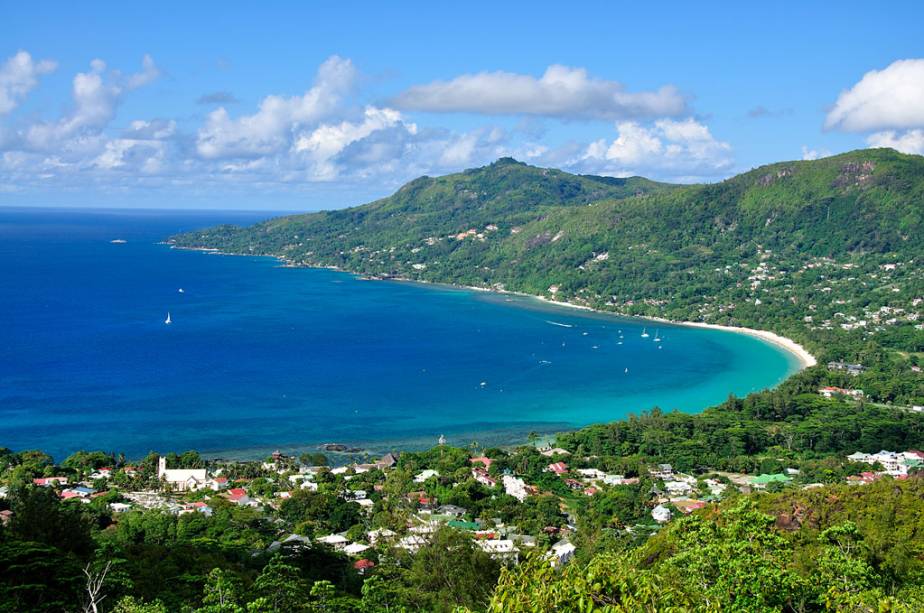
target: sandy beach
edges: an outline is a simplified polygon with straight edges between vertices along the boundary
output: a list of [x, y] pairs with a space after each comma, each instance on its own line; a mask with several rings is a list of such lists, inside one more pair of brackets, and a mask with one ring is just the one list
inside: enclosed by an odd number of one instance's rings
[[[637, 316], [637, 318], [673, 325], [720, 330], [748, 335], [758, 338], [781, 348], [795, 356], [800, 365], [799, 371], [817, 364], [817, 359], [801, 345], [790, 339], [769, 331], [759, 330], [748, 328], [705, 323], [700, 322], [673, 321], [664, 318]], [[539, 301], [553, 305], [614, 315], [618, 314], [581, 305], [575, 305], [567, 302], [554, 300], [537, 296], [533, 296]], [[517, 294], [527, 296], [527, 294]]]

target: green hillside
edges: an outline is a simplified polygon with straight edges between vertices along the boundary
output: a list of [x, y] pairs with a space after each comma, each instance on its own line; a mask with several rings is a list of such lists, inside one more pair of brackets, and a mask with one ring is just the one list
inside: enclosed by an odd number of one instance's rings
[[[440, 178], [425, 177], [412, 181], [388, 198], [350, 209], [280, 218], [246, 228], [224, 226], [173, 237], [176, 246], [217, 248], [232, 253], [275, 255], [295, 265], [332, 266], [357, 273], [520, 291], [621, 313], [747, 326], [777, 331], [805, 343], [823, 359], [877, 360], [891, 382], [859, 380], [882, 400], [907, 402], [924, 398], [921, 373], [909, 374], [924, 349], [924, 332], [915, 328], [924, 290], [924, 157], [900, 154], [890, 149], [865, 149], [814, 161], [784, 162], [765, 166], [713, 185], [671, 186], [640, 178], [618, 179], [573, 175], [560, 171], [533, 167], [505, 158], [491, 165]], [[867, 356], [873, 348], [895, 350], [886, 355]], [[894, 382], [896, 373], [910, 375]]]

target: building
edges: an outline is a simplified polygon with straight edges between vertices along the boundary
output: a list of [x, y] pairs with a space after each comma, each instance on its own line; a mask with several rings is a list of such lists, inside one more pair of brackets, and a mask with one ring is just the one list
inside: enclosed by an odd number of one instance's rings
[[563, 462], [557, 462], [547, 465], [547, 471], [560, 475], [564, 474], [568, 472], [568, 465]]
[[472, 469], [472, 475], [475, 480], [484, 485], [488, 487], [495, 487], [497, 484], [497, 480], [491, 477], [485, 469], [479, 467]]
[[827, 364], [828, 370], [837, 371], [844, 371], [853, 376], [858, 376], [867, 369], [861, 364], [852, 364], [840, 361], [832, 361]]
[[207, 476], [206, 469], [166, 469], [166, 458], [162, 456], [158, 460], [158, 479], [164, 481], [174, 489], [180, 491], [191, 491], [200, 489], [206, 486]]
[[818, 393], [825, 398], [844, 397], [848, 397], [856, 399], [862, 399], [865, 395], [863, 390], [855, 389], [846, 389], [833, 386], [827, 386], [819, 389]]
[[658, 505], [652, 510], [651, 515], [652, 517], [657, 523], [662, 524], [667, 522], [671, 520], [672, 514], [670, 509], [663, 505]]
[[508, 495], [512, 496], [522, 503], [529, 494], [526, 484], [522, 479], [509, 475], [503, 475], [503, 483], [505, 491]]
[[573, 544], [565, 540], [561, 540], [554, 544], [549, 552], [548, 556], [553, 567], [558, 567], [564, 565], [573, 558], [576, 548]]
[[791, 478], [781, 473], [777, 473], [775, 474], [763, 474], [753, 477], [749, 480], [752, 487], [756, 489], [764, 489], [771, 483], [779, 483], [786, 486], [791, 480]]

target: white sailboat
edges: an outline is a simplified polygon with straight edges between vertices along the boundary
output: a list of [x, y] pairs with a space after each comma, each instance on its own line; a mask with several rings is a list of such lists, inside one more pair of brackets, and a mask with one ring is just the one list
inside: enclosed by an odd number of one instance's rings
[[166, 318], [164, 323], [168, 325], [172, 323], [170, 312], [168, 311]]
[[656, 342], [660, 342], [661, 340], [660, 335], [659, 337], [659, 332], [657, 329], [656, 332], [655, 336], [653, 340]]
[[647, 338], [650, 336], [647, 332], [647, 328], [643, 328], [643, 332], [641, 334], [641, 338]]

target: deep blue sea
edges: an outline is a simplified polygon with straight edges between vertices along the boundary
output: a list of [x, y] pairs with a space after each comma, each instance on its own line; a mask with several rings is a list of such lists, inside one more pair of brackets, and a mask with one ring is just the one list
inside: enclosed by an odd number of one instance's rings
[[116, 450], [134, 458], [147, 452], [194, 449], [223, 457], [255, 457], [277, 448], [290, 452], [326, 442], [346, 443], [374, 451], [395, 447], [430, 447], [442, 433], [451, 443], [493, 445], [523, 440], [530, 431], [545, 433], [616, 419], [654, 406], [691, 411], [776, 384], [798, 368], [794, 358], [778, 348], [744, 335], [622, 319], [544, 304], [532, 299], [408, 283], [366, 281], [335, 271], [282, 268], [271, 258], [234, 257], [171, 249], [158, 243], [172, 233], [220, 223], [253, 223], [271, 214], [231, 212], [0, 210], [0, 447], [44, 449], [59, 459], [78, 449]]

